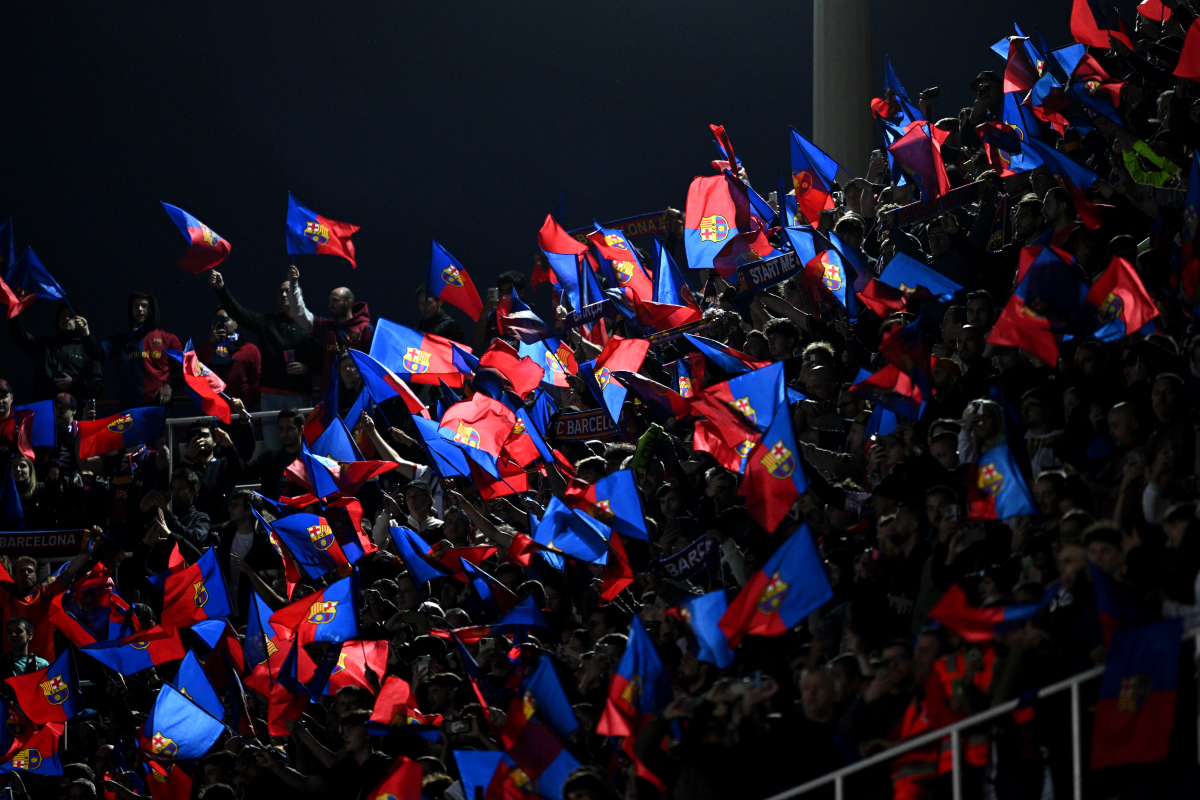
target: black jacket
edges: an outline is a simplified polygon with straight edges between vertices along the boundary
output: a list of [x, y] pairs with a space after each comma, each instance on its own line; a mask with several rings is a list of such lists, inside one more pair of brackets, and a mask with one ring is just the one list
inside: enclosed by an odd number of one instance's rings
[[304, 488], [284, 476], [283, 470], [297, 458], [299, 454], [289, 454], [281, 448], [265, 450], [250, 460], [243, 459], [236, 451], [223, 451], [227, 459], [236, 458], [233, 462], [235, 481], [240, 484], [260, 482], [259, 492], [266, 497], [273, 499], [283, 496], [292, 496], [304, 493]]
[[[284, 569], [281, 557], [271, 544], [267, 533], [260, 522], [256, 522], [251, 548], [243, 558], [244, 563], [261, 575], [265, 571]], [[216, 530], [218, 541], [216, 546], [218, 562], [227, 575], [233, 575], [230, 560], [232, 545], [237, 532], [237, 527], [231, 523], [226, 523]], [[237, 585], [237, 596], [234, 600], [234, 611], [239, 619], [244, 620], [248, 612], [252, 587], [250, 580], [244, 576], [240, 576]]]
[[[239, 326], [256, 334], [262, 355], [260, 385], [264, 389], [273, 389], [301, 395], [310, 395], [312, 391], [312, 374], [322, 368], [323, 360], [320, 343], [308, 333], [303, 330], [289, 317], [277, 312], [267, 314], [250, 311], [241, 306], [229, 291], [227, 285], [216, 291], [221, 306]], [[291, 360], [301, 362], [309, 366], [311, 373], [300, 375], [289, 375], [286, 370], [285, 353], [291, 352]]]
[[236, 460], [230, 457], [236, 452], [245, 457], [253, 453], [254, 445], [253, 430], [249, 422], [239, 421], [227, 428], [235, 447], [218, 449], [209, 461], [190, 460], [185, 457], [180, 460], [179, 466], [194, 471], [200, 479], [200, 490], [195, 501], [195, 507], [206, 514], [212, 523], [221, 523], [228, 519], [227, 500], [236, 485]]
[[470, 347], [466, 334], [461, 324], [444, 311], [440, 311], [437, 315], [429, 319], [422, 318], [419, 325], [418, 330], [446, 338], [459, 343], [466, 347]]
[[179, 516], [170, 507], [163, 512], [167, 526], [171, 533], [189, 542], [196, 548], [201, 550], [213, 543], [214, 535], [210, 529], [210, 518], [193, 504]]
[[79, 400], [96, 399], [103, 391], [102, 365], [89, 357], [85, 351], [82, 335], [76, 331], [69, 332], [57, 331], [53, 337], [34, 336], [25, 329], [19, 315], [9, 320], [11, 336], [16, 347], [34, 358], [34, 380], [31, 398], [34, 402], [52, 398], [60, 391], [54, 384], [55, 376], [65, 374], [73, 380], [67, 391]]

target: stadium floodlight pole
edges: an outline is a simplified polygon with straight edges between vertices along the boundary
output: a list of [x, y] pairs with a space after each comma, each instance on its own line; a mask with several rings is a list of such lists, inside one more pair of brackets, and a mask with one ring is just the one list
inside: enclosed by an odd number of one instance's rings
[[865, 175], [870, 153], [874, 147], [874, 131], [870, 110], [872, 95], [870, 0], [813, 0], [813, 87], [812, 96], [813, 122], [812, 137], [814, 142], [843, 167], [857, 175]]

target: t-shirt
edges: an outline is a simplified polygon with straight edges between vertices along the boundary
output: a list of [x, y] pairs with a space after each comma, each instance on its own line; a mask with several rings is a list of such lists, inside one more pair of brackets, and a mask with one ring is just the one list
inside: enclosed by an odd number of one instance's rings
[[34, 636], [30, 646], [30, 652], [46, 659], [54, 659], [54, 629], [48, 618], [48, 614], [52, 599], [67, 588], [62, 581], [57, 580], [46, 586], [38, 586], [27, 595], [20, 597], [13, 595], [13, 584], [0, 584], [0, 629], [4, 629], [10, 617], [19, 616], [28, 619], [34, 626]]

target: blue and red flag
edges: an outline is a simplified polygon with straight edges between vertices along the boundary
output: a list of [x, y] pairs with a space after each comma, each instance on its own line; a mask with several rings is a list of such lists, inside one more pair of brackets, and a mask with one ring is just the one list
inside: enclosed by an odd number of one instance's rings
[[765, 224], [753, 214], [746, 186], [729, 172], [722, 175], [695, 178], [689, 188], [685, 212], [684, 237], [689, 269], [717, 268], [724, 275], [733, 274], [738, 258], [749, 258], [749, 250], [757, 254], [752, 258], [761, 258], [771, 251], [769, 244], [764, 248], [759, 239]]
[[163, 202], [163, 207], [189, 243], [189, 248], [179, 263], [179, 267], [193, 274], [198, 274], [215, 267], [229, 256], [231, 247], [229, 242], [184, 210]]
[[483, 608], [483, 615], [472, 612], [472, 616], [487, 619], [496, 619], [516, 606], [518, 599], [505, 585], [489, 574], [466, 559], [460, 557], [460, 563], [469, 583], [474, 590]]
[[1047, 365], [1057, 365], [1059, 349], [1059, 339], [1054, 330], [1052, 321], [1027, 305], [1022, 298], [1014, 294], [1006, 304], [987, 338], [988, 343], [1019, 348], [1028, 352]]
[[607, 736], [635, 736], [646, 720], [662, 711], [673, 700], [671, 680], [640, 617], [635, 616], [630, 627], [626, 650], [610, 681], [607, 702], [596, 728], [596, 734]]
[[910, 376], [925, 397], [933, 396], [932, 371], [933, 356], [928, 334], [933, 329], [929, 311], [931, 304], [923, 304], [917, 319], [903, 326], [894, 328], [885, 333], [879, 346], [879, 352], [884, 355], [887, 361]]
[[172, 686], [167, 684], [162, 686], [137, 740], [138, 749], [151, 760], [171, 761], [197, 759], [204, 756], [224, 731], [223, 723], [209, 714]]
[[941, 196], [950, 190], [951, 186], [940, 151], [939, 131], [926, 123], [914, 124], [900, 139], [889, 145], [888, 150], [894, 158], [906, 171], [909, 178], [921, 188], [923, 200], [931, 200]]
[[517, 353], [523, 358], [529, 358], [543, 370], [542, 385], [549, 386], [568, 387], [567, 374], [575, 374], [578, 368], [572, 354], [568, 363], [563, 362], [563, 351], [570, 352], [569, 348], [556, 339], [546, 339], [529, 344], [521, 341]]
[[[322, 499], [334, 494], [349, 496], [356, 494], [366, 482], [390, 471], [398, 466], [397, 462], [374, 460], [346, 460], [318, 455], [311, 452], [306, 443], [302, 441], [300, 457], [285, 469], [285, 473], [304, 487], [315, 497]], [[344, 424], [339, 420], [339, 424], [344, 432]]]
[[329, 642], [347, 641], [358, 635], [357, 604], [357, 593], [354, 588], [355, 575], [350, 575], [275, 612], [270, 619], [272, 625], [296, 631], [296, 641], [302, 645], [312, 641]]
[[848, 276], [843, 258], [836, 249], [827, 249], [818, 253], [805, 264], [801, 285], [814, 302], [837, 306], [845, 310], [851, 321], [855, 321], [857, 316], [853, 281]]
[[710, 124], [710, 129], [714, 136], [714, 142], [723, 159], [711, 162], [715, 170], [722, 172], [727, 169], [738, 174], [742, 167], [742, 163], [735, 153], [730, 138], [722, 125]]
[[404, 526], [394, 526], [389, 529], [396, 547], [396, 552], [407, 568], [418, 588], [430, 580], [449, 576], [450, 571], [426, 557], [426, 543], [417, 533]]
[[1134, 47], [1127, 26], [1108, 0], [1073, 0], [1070, 22], [1070, 31], [1075, 40], [1082, 44], [1106, 50], [1110, 49], [1109, 36], [1121, 42], [1132, 51]]
[[549, 727], [558, 738], [565, 739], [579, 729], [579, 724], [565, 692], [554, 669], [554, 659], [542, 656], [538, 659], [537, 666], [523, 679], [520, 690], [514, 698], [515, 714], [511, 712], [506, 716], [506, 723], [502, 736], [506, 747], [511, 747], [519, 738], [526, 724], [534, 715]]
[[618, 425], [627, 389], [612, 378], [613, 371], [639, 372], [651, 344], [646, 339], [626, 339], [619, 336], [612, 336], [608, 341], [597, 358], [580, 366], [579, 374], [588, 385], [596, 399], [600, 402], [614, 423]]
[[820, 557], [816, 551], [808, 525], [804, 524], [781, 545], [759, 571], [755, 573], [741, 590], [720, 620], [719, 627], [726, 637], [730, 648], [736, 648], [745, 634], [772, 637], [783, 635], [833, 596]]
[[534, 542], [552, 550], [589, 563], [602, 564], [606, 561], [611, 528], [585, 513], [569, 507], [557, 497], [552, 497], [532, 536]]
[[[545, 377], [544, 361], [540, 363], [534, 358], [523, 354], [501, 339], [495, 339], [478, 360], [480, 367], [492, 369], [498, 372], [508, 379], [513, 392], [523, 399], [539, 385]], [[548, 351], [539, 344], [530, 347], [535, 350], [539, 347], [549, 355]]]
[[182, 659], [187, 653], [181, 638], [176, 631], [168, 631], [157, 625], [148, 630], [134, 633], [122, 638], [94, 642], [80, 648], [80, 652], [86, 654], [122, 675], [128, 675], [173, 661]]
[[1024, 477], [1014, 459], [1007, 443], [1001, 442], [980, 456], [977, 462], [971, 466], [968, 481], [968, 504], [967, 519], [971, 521], [1002, 520], [1023, 515], [1038, 516], [1039, 512]]
[[29, 720], [38, 725], [55, 722], [66, 722], [82, 709], [76, 669], [72, 649], [68, 646], [48, 667], [17, 676], [7, 678], [5, 682], [12, 687], [21, 709]]
[[223, 719], [225, 715], [224, 705], [208, 678], [194, 651], [189, 651], [181, 663], [176, 675], [168, 684], [174, 688], [214, 718]]
[[423, 769], [421, 764], [409, 758], [402, 756], [394, 761], [375, 788], [365, 796], [374, 800], [420, 800], [423, 796], [422, 791]]
[[856, 293], [857, 299], [881, 318], [886, 318], [892, 313], [906, 310], [907, 296], [898, 289], [892, 287], [877, 279], [869, 279], [861, 290]]
[[182, 351], [168, 350], [166, 354], [182, 365], [182, 374], [186, 386], [196, 407], [204, 414], [216, 417], [229, 425], [232, 418], [230, 406], [224, 394], [226, 386], [223, 380], [199, 360], [189, 339]]
[[[382, 318], [378, 320], [369, 355], [389, 370], [399, 375], [404, 375], [412, 383], [438, 386], [441, 381], [454, 388], [462, 388], [464, 375], [455, 362], [455, 356], [452, 342], [448, 339], [432, 334], [420, 332]], [[396, 389], [390, 396], [394, 396], [400, 390]]]
[[528, 632], [532, 630], [550, 630], [545, 619], [531, 595], [520, 601], [510, 612], [497, 621], [488, 625], [472, 626], [450, 630], [431, 630], [430, 634], [445, 639], [457, 638], [465, 644], [472, 644], [484, 637]]
[[59, 723], [49, 723], [36, 729], [30, 736], [15, 743], [0, 766], [0, 772], [20, 771], [40, 775], [63, 775], [63, 770], [59, 750], [59, 745], [65, 726]]
[[653, 242], [655, 266], [653, 280], [653, 295], [642, 300], [650, 300], [656, 303], [699, 308], [694, 295], [670, 254], [656, 238]]
[[439, 435], [464, 447], [468, 456], [485, 469], [494, 477], [498, 477], [497, 462], [505, 443], [516, 426], [516, 418], [512, 411], [502, 403], [480, 392], [473, 395], [471, 399], [455, 404], [446, 410], [439, 424]]
[[326, 519], [315, 514], [302, 513], [279, 518], [270, 524], [264, 521], [264, 526], [275, 533], [300, 568], [311, 578], [319, 578], [332, 571], [349, 568], [349, 562]]
[[943, 276], [931, 268], [902, 252], [897, 252], [884, 267], [879, 278], [884, 284], [898, 289], [907, 297], [923, 287], [935, 298], [942, 301], [949, 300], [957, 292], [961, 291], [963, 287]]
[[724, 588], [701, 595], [690, 597], [679, 605], [679, 612], [684, 621], [688, 623], [696, 639], [699, 649], [696, 659], [711, 663], [722, 669], [732, 664], [736, 654], [729, 648], [727, 639], [719, 624], [728, 607], [726, 593]]
[[784, 411], [786, 416], [787, 403], [783, 362], [776, 362], [765, 367], [740, 374], [725, 382], [711, 385], [696, 394], [691, 401], [692, 408], [717, 427], [718, 433], [727, 446], [741, 452], [747, 443], [755, 444], [774, 422], [777, 412]]
[[483, 305], [478, 292], [464, 267], [439, 242], [433, 241], [431, 258], [426, 280], [426, 293], [428, 297], [435, 297], [460, 309], [474, 320], [478, 320], [483, 310]]
[[[17, 300], [25, 307], [30, 303], [36, 303], [44, 301], [66, 301], [66, 293], [49, 273], [32, 250], [27, 247], [18, 260], [8, 268], [6, 283]], [[10, 316], [13, 316], [10, 306]], [[30, 296], [36, 299], [29, 300]]]
[[637, 252], [621, 230], [605, 228], [598, 223], [594, 223], [595, 230], [587, 235], [601, 257], [610, 263], [612, 276], [616, 283], [615, 288], [621, 289], [631, 300], [635, 298], [645, 301], [652, 300], [653, 289], [651, 279], [641, 263]]
[[161, 625], [166, 629], [185, 628], [203, 620], [224, 618], [233, 613], [224, 578], [218, 562], [216, 548], [210, 547], [195, 563], [181, 570], [160, 573], [149, 580], [163, 593]]
[[347, 223], [335, 221], [320, 215], [299, 204], [289, 192], [286, 228], [287, 253], [292, 254], [324, 254], [344, 257], [356, 269], [355, 250], [351, 237], [361, 227]]
[[1164, 760], [1168, 754], [1174, 720], [1183, 625], [1180, 619], [1169, 619], [1117, 632], [1106, 655], [1105, 669], [1095, 712], [1090, 767], [1094, 770], [1112, 766], [1155, 763]]
[[120, 451], [156, 440], [162, 436], [165, 423], [166, 410], [161, 407], [136, 408], [97, 420], [84, 420], [79, 422], [79, 458], [87, 458], [113, 451]]
[[832, 187], [840, 168], [837, 162], [792, 128], [790, 141], [792, 185], [795, 193], [798, 212], [811, 224], [816, 224], [822, 210], [833, 207]]
[[573, 309], [579, 311], [582, 307], [579, 279], [581, 265], [584, 261], [583, 254], [587, 252], [587, 245], [580, 242], [565, 231], [551, 215], [547, 215], [538, 235], [538, 245], [548, 262], [558, 285]]
[[929, 613], [929, 618], [935, 620], [968, 642], [978, 642], [991, 641], [1010, 627], [1020, 624], [1038, 615], [1046, 606], [1052, 595], [1047, 594], [1044, 600], [1038, 602], [1007, 606], [976, 607], [968, 604], [966, 594], [959, 585], [953, 584]]
[[1140, 617], [1137, 599], [1130, 587], [1116, 581], [1089, 562], [1088, 567], [1095, 598], [1098, 615], [1106, 646], [1111, 646], [1115, 635], [1119, 631], [1137, 624]]
[[737, 493], [746, 498], [746, 507], [751, 518], [769, 533], [774, 533], [808, 485], [793, 434], [791, 417], [786, 403], [775, 410], [773, 422], [747, 456], [745, 474]]
[[576, 481], [568, 486], [564, 496], [569, 507], [583, 511], [605, 525], [630, 537], [645, 541], [649, 538], [633, 472], [629, 470], [618, 470], [589, 485]]
[[1084, 298], [1085, 310], [1090, 310], [1094, 316], [1088, 321], [1091, 334], [1099, 341], [1115, 341], [1137, 333], [1154, 332], [1150, 321], [1160, 314], [1132, 264], [1115, 255], [1109, 265], [1095, 280]]
[[665, 424], [671, 420], [681, 420], [696, 415], [690, 403], [679, 394], [667, 387], [637, 373], [619, 370], [611, 373], [617, 380], [636, 396], [661, 423]]
[[[723, 371], [729, 374], [738, 374], [768, 366], [774, 362], [754, 359], [744, 353], [717, 341], [704, 337], [685, 333], [684, 338], [695, 347], [706, 358], [711, 361]], [[697, 389], [702, 381], [694, 377], [693, 387]]]
[[[363, 391], [377, 404], [398, 396], [411, 414], [428, 417], [428, 409], [416, 396], [408, 385], [386, 366], [372, 356], [357, 350], [346, 351], [355, 364], [363, 383]], [[423, 351], [407, 362], [413, 365], [419, 362], [427, 364], [429, 359], [420, 360], [427, 354]], [[428, 380], [418, 380], [414, 375], [412, 383], [428, 383]], [[461, 373], [455, 372], [457, 376], [461, 386]], [[357, 424], [357, 419], [351, 419], [352, 423]]]

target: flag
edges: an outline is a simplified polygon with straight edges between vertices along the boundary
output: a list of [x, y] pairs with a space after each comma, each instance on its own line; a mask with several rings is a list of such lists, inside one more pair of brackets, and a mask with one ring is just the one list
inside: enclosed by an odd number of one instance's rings
[[615, 531], [609, 537], [609, 551], [605, 566], [600, 597], [602, 602], [612, 602], [629, 586], [634, 583], [635, 575], [631, 566], [619, 533]]
[[692, 408], [716, 426], [718, 434], [727, 446], [735, 450], [757, 443], [763, 434], [770, 428], [781, 411], [786, 415], [788, 410], [783, 362], [776, 362], [764, 367], [740, 374], [724, 382], [711, 385], [696, 394], [691, 401]]
[[223, 394], [226, 385], [221, 379], [199, 360], [189, 340], [183, 351], [166, 351], [173, 359], [181, 364], [184, 381], [196, 407], [204, 414], [217, 417], [227, 424], [231, 423], [232, 417], [229, 404]]
[[835, 305], [845, 310], [851, 321], [856, 321], [857, 315], [854, 300], [854, 287], [847, 274], [842, 257], [836, 250], [828, 249], [820, 252], [805, 264], [802, 280], [802, 286], [813, 302]]
[[641, 339], [625, 339], [619, 336], [612, 336], [594, 361], [580, 365], [580, 374], [615, 424], [619, 424], [622, 407], [628, 390], [612, 378], [612, 372], [619, 371], [636, 372], [640, 370], [650, 346], [649, 340]]
[[1183, 214], [1183, 222], [1180, 233], [1181, 241], [1180, 268], [1180, 285], [1188, 302], [1193, 302], [1200, 287], [1200, 248], [1196, 247], [1195, 238], [1197, 224], [1200, 219], [1200, 156], [1194, 153], [1191, 166]]
[[971, 466], [968, 482], [968, 505], [967, 520], [974, 521], [998, 519], [1002, 520], [1022, 515], [1038, 516], [1039, 512], [1024, 478], [1013, 457], [1008, 444], [1002, 442], [981, 455], [976, 463]]
[[935, 620], [968, 642], [980, 642], [991, 641], [1009, 628], [1033, 618], [1044, 609], [1051, 595], [1047, 593], [1045, 601], [1009, 606], [994, 606], [983, 608], [968, 605], [966, 594], [959, 585], [953, 584], [942, 596], [929, 614], [929, 618]]
[[720, 619], [719, 626], [727, 638], [730, 648], [736, 648], [744, 635], [781, 636], [833, 596], [808, 526], [804, 524], [781, 545], [759, 571], [751, 577]]
[[230, 243], [186, 211], [163, 202], [163, 207], [189, 243], [189, 248], [179, 263], [179, 267], [193, 274], [197, 274], [213, 268], [226, 259], [230, 253]]
[[1029, 41], [1028, 37], [1018, 36], [1008, 37], [1008, 48], [1006, 58], [1006, 66], [1003, 89], [1004, 93], [1025, 92], [1031, 89], [1040, 76], [1036, 62], [1030, 58], [1027, 46]]
[[701, 595], [688, 597], [679, 607], [681, 616], [690, 626], [699, 646], [698, 660], [714, 664], [722, 670], [732, 664], [736, 654], [729, 648], [727, 639], [719, 624], [727, 609], [726, 593], [724, 588]]
[[1132, 265], [1118, 256], [1113, 256], [1108, 267], [1097, 277], [1084, 298], [1085, 311], [1089, 310], [1095, 315], [1089, 320], [1092, 334], [1098, 341], [1115, 341], [1140, 332], [1159, 312]]
[[[370, 355], [352, 349], [347, 351], [354, 363], [363, 381], [363, 390], [375, 403], [381, 403], [398, 396], [411, 414], [428, 417], [428, 410], [412, 391], [407, 384], [382, 363]], [[428, 365], [429, 361], [426, 351], [419, 351], [404, 360], [405, 365], [415, 368], [421, 364]], [[438, 376], [438, 380], [444, 380], [452, 385], [456, 375], [461, 387], [461, 374], [456, 369], [454, 376]], [[418, 380], [414, 375], [412, 383], [428, 383], [428, 380]], [[374, 352], [374, 344], [378, 339], [379, 328], [371, 346]], [[351, 419], [351, 424], [357, 424], [357, 419]]]
[[[496, 370], [508, 379], [514, 393], [523, 399], [539, 385], [546, 376], [545, 366], [533, 358], [523, 355], [501, 339], [495, 339], [479, 359], [479, 366]], [[540, 347], [549, 356], [549, 351], [542, 344], [528, 346], [535, 349]]]
[[[744, 183], [727, 173], [721, 175], [695, 178], [690, 185], [685, 210], [684, 239], [689, 269], [704, 269], [714, 267], [714, 261], [739, 235], [755, 232], [748, 195]], [[725, 268], [725, 274], [732, 271]]]
[[225, 715], [225, 708], [207, 676], [194, 651], [189, 651], [181, 663], [175, 677], [168, 683], [185, 697], [216, 719], [223, 719]]
[[[465, 796], [470, 800], [481, 797], [500, 797], [501, 786], [500, 773], [504, 768], [503, 762], [508, 757], [501, 751], [454, 750], [453, 754], [457, 765]], [[519, 800], [516, 796], [511, 800]]]
[[1173, 72], [1174, 75], [1191, 80], [1200, 80], [1200, 26], [1196, 23], [1200, 20], [1193, 20], [1188, 28], [1179, 59]]
[[252, 589], [249, 606], [243, 651], [243, 677], [260, 665], [267, 665], [270, 655], [278, 651], [278, 646], [272, 641], [276, 635], [274, 628], [269, 623], [271, 609], [256, 591]]
[[879, 346], [879, 352], [884, 355], [888, 362], [909, 375], [924, 396], [933, 396], [932, 375], [932, 352], [928, 336], [934, 327], [930, 319], [932, 304], [923, 304], [916, 320], [901, 327], [896, 327], [885, 333]]
[[810, 223], [815, 225], [822, 210], [833, 207], [832, 188], [840, 168], [836, 162], [811, 142], [792, 129], [790, 139], [792, 184], [794, 189], [798, 212]]
[[365, 800], [422, 800], [422, 791], [423, 769], [419, 762], [400, 755], [391, 765], [377, 786], [364, 796]]
[[910, 128], [906, 134], [886, 148], [906, 171], [907, 176], [921, 188], [923, 200], [930, 200], [944, 195], [951, 187], [940, 151], [940, 141], [929, 124], [917, 124]]
[[[737, 374], [767, 366], [774, 362], [757, 360], [720, 342], [703, 337], [685, 333], [684, 338], [709, 360], [726, 373]], [[701, 380], [697, 379], [693, 381], [693, 386], [698, 386]]]
[[892, 313], [906, 310], [906, 295], [898, 289], [892, 287], [877, 279], [870, 279], [861, 291], [857, 292], [856, 296], [862, 303], [883, 319], [887, 317]]
[[82, 709], [77, 676], [72, 649], [68, 646], [48, 667], [18, 676], [10, 677], [4, 680], [13, 690], [21, 709], [31, 722], [40, 725], [53, 722], [66, 722]]
[[157, 440], [163, 435], [166, 411], [162, 406], [131, 409], [103, 419], [79, 421], [79, 458], [87, 458], [113, 451], [120, 451]]
[[1116, 581], [1089, 562], [1088, 566], [1089, 574], [1094, 591], [1097, 611], [1106, 647], [1111, 647], [1115, 636], [1118, 632], [1137, 624], [1140, 616], [1137, 598], [1129, 586]]
[[808, 487], [793, 434], [791, 417], [786, 405], [776, 410], [772, 424], [747, 456], [745, 476], [737, 492], [746, 499], [746, 506], [751, 518], [769, 533], [773, 533]]
[[16, 751], [11, 751], [0, 765], [0, 772], [20, 771], [41, 775], [63, 775], [63, 770], [59, 752], [59, 745], [65, 726], [58, 723], [48, 723], [38, 729], [31, 735], [14, 746]]
[[11, 319], [18, 316], [34, 304], [37, 299], [37, 294], [21, 295], [10, 287], [4, 280], [0, 278], [0, 301], [8, 307], [7, 318]]
[[[496, 618], [515, 607], [517, 603], [517, 596], [502, 583], [486, 572], [474, 565], [469, 561], [460, 557], [461, 566], [474, 590], [483, 606], [483, 616], [490, 618]], [[472, 617], [480, 616], [473, 611]]]
[[168, 684], [162, 686], [138, 738], [138, 749], [150, 758], [170, 761], [198, 759], [204, 756], [224, 731], [224, 725], [186, 697], [175, 688]]
[[566, 374], [575, 374], [578, 368], [572, 354], [568, 362], [563, 361], [564, 351], [569, 354], [571, 349], [557, 339], [545, 339], [540, 341], [528, 344], [522, 341], [519, 345], [518, 354], [523, 358], [528, 358], [543, 370], [542, 385], [564, 387], [569, 386]]
[[450, 631], [434, 629], [429, 634], [445, 639], [457, 639], [466, 644], [472, 644], [484, 637], [521, 633], [539, 629], [549, 631], [549, 627], [532, 597], [528, 596], [502, 618], [488, 625], [480, 625], [454, 629]]
[[476, 393], [471, 399], [456, 404], [447, 409], [440, 422], [438, 431], [441, 436], [463, 447], [470, 458], [483, 467], [494, 477], [498, 477], [497, 462], [506, 441], [516, 426], [516, 417], [508, 407], [482, 393]]
[[1070, 22], [1070, 31], [1074, 39], [1082, 44], [1106, 50], [1110, 49], [1109, 36], [1119, 41], [1132, 50], [1134, 46], [1124, 22], [1108, 0], [1073, 0]]
[[270, 523], [259, 517], [265, 527], [277, 536], [300, 568], [311, 578], [319, 578], [333, 571], [347, 566], [349, 562], [326, 519], [315, 514], [301, 513], [282, 517]]
[[737, 174], [742, 167], [742, 163], [735, 155], [731, 141], [723, 126], [710, 123], [710, 128], [715, 138], [714, 143], [721, 155], [723, 160], [711, 162], [713, 166], [719, 173], [727, 169]]
[[472, 280], [462, 265], [439, 242], [433, 241], [431, 259], [426, 279], [426, 297], [435, 297], [460, 309], [476, 322], [483, 310], [483, 304]]
[[587, 246], [581, 243], [565, 231], [551, 215], [547, 215], [538, 235], [538, 245], [547, 260], [559, 286], [574, 310], [581, 310], [582, 304], [579, 281], [579, 272], [583, 254], [587, 252]]
[[[65, 292], [53, 277], [47, 271], [31, 248], [27, 247], [18, 260], [9, 267], [6, 279], [6, 283], [14, 295], [21, 303], [62, 300], [67, 301]], [[31, 301], [27, 299], [32, 296], [36, 299]]]
[[[334, 694], [348, 686], [362, 686], [375, 695], [387, 672], [388, 641], [384, 640], [352, 640], [340, 644], [341, 651], [328, 677], [328, 681], [321, 694]], [[374, 679], [368, 678], [368, 673], [373, 673]]]
[[698, 310], [698, 306], [691, 290], [670, 254], [657, 239], [653, 239], [655, 266], [653, 280], [653, 296], [642, 300], [651, 300], [655, 303], [690, 307]]
[[547, 548], [590, 563], [605, 563], [608, 547], [608, 539], [611, 534], [610, 528], [582, 511], [571, 509], [556, 496], [551, 498], [542, 517], [533, 532], [532, 541]]
[[32, 447], [53, 447], [57, 445], [56, 425], [53, 399], [13, 407], [13, 411], [18, 427], [22, 427], [28, 418], [27, 436], [22, 437], [28, 439], [28, 445]]
[[[423, 333], [381, 318], [377, 322], [369, 355], [386, 369], [399, 375], [405, 375], [411, 383], [438, 386], [441, 381], [454, 388], [462, 388], [464, 375], [456, 365], [452, 341], [433, 334]], [[394, 385], [391, 397], [401, 391]]]
[[302, 645], [313, 641], [328, 642], [344, 641], [354, 638], [358, 632], [357, 612], [356, 607], [357, 599], [353, 584], [356, 577], [352, 575], [338, 581], [275, 612], [270, 618], [271, 624], [296, 631], [296, 641]]
[[393, 727], [416, 723], [414, 712], [417, 712], [417, 701], [408, 682], [396, 675], [387, 675], [375, 697], [370, 722], [389, 727]]
[[134, 633], [122, 638], [94, 642], [81, 647], [80, 651], [122, 675], [129, 675], [185, 657], [186, 651], [182, 640], [175, 631], [168, 631], [157, 625], [147, 630]]
[[396, 552], [407, 568], [415, 584], [419, 587], [431, 580], [447, 576], [450, 572], [433, 563], [425, 557], [426, 544], [422, 538], [415, 532], [405, 526], [395, 526], [390, 528], [390, 532], [396, 547]]
[[594, 246], [602, 258], [610, 262], [612, 276], [616, 284], [614, 288], [622, 290], [629, 299], [651, 300], [653, 291], [651, 279], [642, 265], [637, 253], [621, 230], [605, 228], [598, 223], [594, 223], [595, 230], [587, 234], [587, 238]]
[[999, 345], [1017, 347], [1028, 352], [1047, 365], [1056, 365], [1058, 360], [1058, 339], [1053, 332], [1051, 321], [1026, 305], [1023, 299], [1015, 294], [1009, 299], [988, 336], [987, 342]]
[[639, 326], [656, 331], [665, 331], [698, 321], [702, 318], [702, 312], [694, 307], [645, 302], [634, 297], [635, 319]]
[[885, 284], [898, 289], [906, 296], [915, 292], [920, 288], [926, 289], [937, 299], [943, 301], [950, 300], [953, 295], [964, 288], [903, 252], [897, 252], [885, 266], [878, 279]]
[[611, 677], [606, 704], [596, 728], [596, 733], [605, 736], [635, 736], [646, 719], [664, 709], [672, 700], [672, 684], [652, 641], [640, 618], [635, 616], [630, 627], [627, 645], [619, 665]]
[[289, 192], [286, 228], [287, 253], [292, 254], [325, 254], [339, 256], [347, 259], [356, 269], [355, 250], [351, 237], [361, 227], [347, 223], [335, 221], [317, 214], [309, 209], [300, 205]]
[[636, 396], [663, 425], [673, 420], [682, 420], [695, 415], [690, 403], [683, 397], [669, 388], [634, 372], [616, 370], [611, 375]]
[[166, 629], [184, 628], [204, 620], [224, 618], [233, 613], [225, 581], [218, 562], [216, 548], [210, 547], [194, 564], [176, 572], [171, 571], [160, 573], [149, 580], [163, 593], [161, 625]]
[[514, 697], [514, 704], [519, 704], [519, 713], [507, 715], [503, 738], [506, 747], [511, 747], [530, 718], [535, 715], [550, 728], [557, 737], [564, 740], [579, 729], [579, 724], [569, 701], [555, 671], [553, 658], [540, 656], [535, 667], [522, 681], [520, 692]]
[[[353, 495], [360, 490], [364, 483], [390, 471], [398, 466], [397, 462], [376, 460], [356, 460], [344, 461], [312, 453], [306, 443], [302, 441], [300, 457], [285, 468], [285, 473], [309, 490], [317, 499], [323, 499], [333, 494]], [[344, 425], [338, 420], [339, 425], [344, 432]], [[329, 431], [338, 430], [336, 426]]]
[[1090, 767], [1094, 770], [1119, 765], [1155, 763], [1166, 759], [1169, 750], [1174, 718], [1179, 669], [1182, 619], [1169, 619], [1118, 632], [1109, 648], [1095, 713]]

